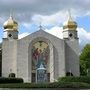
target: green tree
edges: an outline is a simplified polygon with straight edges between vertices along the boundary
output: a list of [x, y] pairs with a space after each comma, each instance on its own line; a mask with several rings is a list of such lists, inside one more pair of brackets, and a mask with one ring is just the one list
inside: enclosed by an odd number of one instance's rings
[[82, 51], [80, 57], [80, 69], [81, 75], [87, 75], [88, 71], [90, 71], [90, 44], [87, 44]]

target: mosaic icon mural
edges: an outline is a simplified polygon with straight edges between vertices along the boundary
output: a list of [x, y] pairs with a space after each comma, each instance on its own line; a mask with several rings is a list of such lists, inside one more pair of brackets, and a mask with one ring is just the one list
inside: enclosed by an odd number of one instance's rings
[[39, 41], [33, 44], [32, 53], [32, 70], [35, 70], [39, 68], [42, 63], [46, 69], [47, 68], [49, 57], [49, 47], [47, 43], [42, 41]]

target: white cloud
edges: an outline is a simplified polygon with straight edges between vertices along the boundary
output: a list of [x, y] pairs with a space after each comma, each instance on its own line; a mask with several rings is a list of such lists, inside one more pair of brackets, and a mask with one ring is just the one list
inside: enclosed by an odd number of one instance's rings
[[21, 25], [25, 27], [27, 31], [28, 30], [31, 28], [32, 24], [30, 23], [22, 23]]
[[[63, 11], [60, 11], [54, 14], [50, 15], [41, 15], [37, 14], [39, 15], [35, 15], [32, 17], [32, 21], [38, 24], [39, 23], [40, 23], [45, 26], [47, 26], [51, 24], [52, 25], [58, 25], [65, 21], [68, 15], [66, 11], [65, 10], [61, 10]], [[65, 14], [65, 12], [66, 12], [66, 13]]]
[[90, 43], [90, 32], [87, 32], [85, 29], [81, 28], [76, 29], [78, 30], [79, 41], [81, 46], [83, 45], [83, 46], [87, 44], [88, 43]]
[[63, 37], [62, 31], [63, 31], [62, 27], [59, 27], [57, 26], [50, 29], [51, 30], [46, 29], [45, 31], [53, 35], [62, 39]]
[[[44, 15], [36, 14], [32, 16], [32, 21], [38, 24], [40, 24], [40, 23], [45, 26], [51, 25], [55, 26], [58, 25], [59, 26], [63, 24], [68, 18], [70, 13], [69, 13], [68, 9], [66, 10], [62, 9], [64, 10], [62, 10], [50, 15]], [[82, 16], [81, 13], [79, 13], [73, 9], [70, 9], [71, 15], [71, 16], [73, 19], [73, 20], [77, 18], [77, 17], [81, 17], [85, 15], [83, 14]]]
[[[61, 25], [68, 19], [69, 15], [68, 9], [66, 10], [67, 9], [63, 9], [59, 11], [50, 15], [46, 14], [48, 15], [44, 15], [36, 14], [32, 16], [32, 21], [35, 23], [40, 24], [40, 23], [45, 26], [51, 25], [54, 26], [58, 25], [59, 27]], [[77, 18], [78, 17], [84, 17], [85, 15], [89, 15], [89, 12], [85, 13], [80, 10], [77, 10], [76, 12], [76, 10], [72, 8], [71, 10], [70, 8], [71, 16], [73, 19], [73, 20]]]
[[26, 32], [25, 33], [19, 34], [19, 39], [20, 39], [30, 34], [31, 33]]

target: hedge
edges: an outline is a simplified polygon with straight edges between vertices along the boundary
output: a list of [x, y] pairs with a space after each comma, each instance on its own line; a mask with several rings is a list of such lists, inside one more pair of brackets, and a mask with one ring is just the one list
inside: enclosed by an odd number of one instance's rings
[[68, 82], [64, 82], [60, 83], [61, 82], [57, 82], [53, 83], [45, 83], [47, 84], [43, 83], [42, 84], [38, 83], [40, 84], [32, 83], [24, 83], [10, 84], [0, 84], [0, 88], [90, 88], [90, 84], [83, 83], [77, 82], [71, 82], [73, 83]]
[[79, 82], [86, 83], [90, 84], [90, 77], [88, 76], [84, 76], [76, 77], [72, 76], [68, 76], [66, 77], [62, 77], [57, 80], [60, 82]]
[[0, 78], [0, 84], [11, 83], [23, 83], [23, 79], [21, 78], [15, 78], [7, 77], [9, 78], [1, 77]]
[[69, 77], [65, 77], [59, 78], [59, 81], [58, 82], [50, 83], [22, 83], [23, 81], [23, 79], [19, 78], [0, 78], [0, 88], [90, 88], [90, 77], [82, 76], [83, 77], [79, 77], [67, 76]]

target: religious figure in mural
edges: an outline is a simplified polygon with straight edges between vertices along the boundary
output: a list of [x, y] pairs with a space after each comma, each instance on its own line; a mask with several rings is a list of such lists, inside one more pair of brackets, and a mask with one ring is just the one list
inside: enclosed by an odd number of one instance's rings
[[36, 42], [33, 46], [32, 51], [32, 70], [33, 70], [37, 69], [40, 65], [42, 62], [43, 64], [46, 69], [49, 57], [49, 49], [48, 44], [42, 41], [40, 41]]

